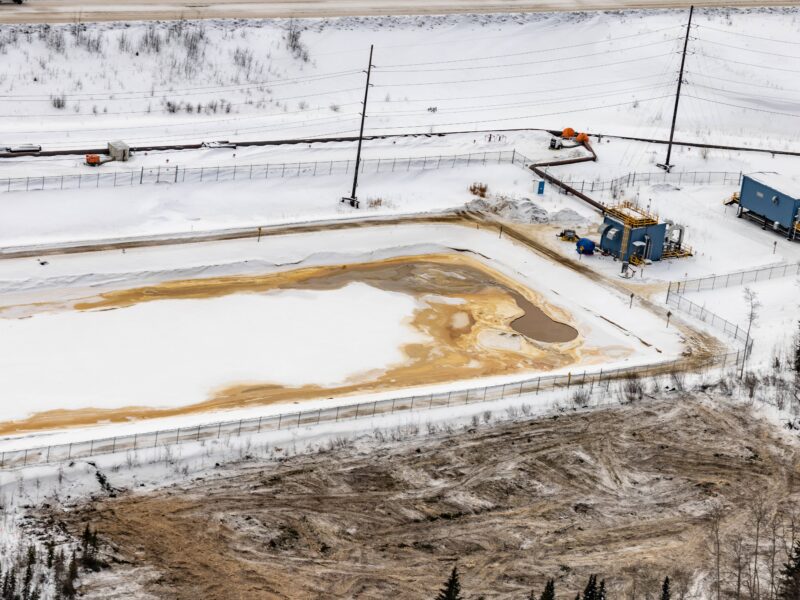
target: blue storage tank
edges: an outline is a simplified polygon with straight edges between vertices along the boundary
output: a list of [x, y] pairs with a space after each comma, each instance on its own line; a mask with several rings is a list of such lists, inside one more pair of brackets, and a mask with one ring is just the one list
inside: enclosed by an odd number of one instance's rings
[[590, 256], [594, 254], [595, 248], [595, 242], [587, 238], [581, 238], [576, 244], [576, 249], [578, 254], [586, 255]]
[[738, 217], [748, 216], [763, 224], [764, 228], [769, 228], [787, 233], [790, 238], [795, 238], [800, 231], [800, 181], [775, 173], [753, 173], [743, 176], [740, 193]]

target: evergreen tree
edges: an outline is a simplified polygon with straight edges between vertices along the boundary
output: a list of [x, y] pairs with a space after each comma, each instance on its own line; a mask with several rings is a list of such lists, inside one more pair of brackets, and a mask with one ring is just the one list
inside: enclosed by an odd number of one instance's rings
[[589, 580], [583, 594], [583, 600], [597, 600], [597, 588], [596, 575], [593, 574], [589, 576]]
[[669, 578], [667, 575], [664, 580], [662, 585], [661, 600], [670, 600], [671, 596], [670, 583]]
[[4, 584], [4, 599], [12, 600], [15, 594], [16, 590], [16, 574], [14, 568], [12, 567], [7, 578], [7, 588]]
[[596, 600], [606, 600], [605, 580], [603, 579], [600, 583], [597, 593], [596, 598]]
[[30, 592], [30, 588], [33, 576], [33, 566], [30, 562], [26, 568], [26, 569], [23, 581], [22, 596], [27, 600], [29, 596]]
[[800, 541], [796, 541], [791, 555], [786, 562], [780, 572], [779, 589], [778, 596], [779, 600], [800, 600]]
[[54, 548], [55, 544], [52, 540], [48, 540], [46, 544], [47, 550], [47, 567], [48, 569], [52, 568], [54, 561], [55, 555]]
[[463, 600], [457, 567], [454, 566], [448, 579], [444, 586], [440, 591], [435, 600]]
[[73, 551], [68, 568], [67, 578], [73, 581], [78, 578], [78, 567], [75, 552]]
[[554, 583], [554, 579], [549, 579], [546, 584], [544, 590], [538, 600], [555, 600]]

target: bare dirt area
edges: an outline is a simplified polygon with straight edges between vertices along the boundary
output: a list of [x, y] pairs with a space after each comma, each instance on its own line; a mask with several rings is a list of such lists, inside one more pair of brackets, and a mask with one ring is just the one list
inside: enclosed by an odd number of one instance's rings
[[69, 0], [29, 0], [23, 5], [0, 5], [0, 23], [67, 23], [77, 21], [111, 21], [218, 18], [280, 18], [360, 16], [414, 15], [437, 14], [614, 10], [651, 8], [687, 8], [691, 4], [707, 7], [787, 6], [795, 4], [789, 1], [755, 2], [748, 0], [708, 0], [697, 2], [690, 0], [548, 0], [537, 2], [522, 0], [491, 1], [481, 0], [438, 0], [434, 1], [414, 0], [385, 0], [374, 2], [355, 0], [298, 0], [294, 1], [194, 0], [190, 3], [172, 2], [165, 3], [157, 0], [125, 0], [111, 3], [107, 0], [84, 0], [79, 3]]
[[612, 598], [636, 585], [641, 598], [669, 574], [677, 595], [690, 584], [707, 586], [712, 562], [710, 519], [715, 506], [725, 507], [722, 534], [750, 534], [753, 498], [767, 498], [770, 511], [798, 500], [798, 450], [794, 442], [754, 416], [747, 407], [671, 393], [661, 400], [523, 422], [486, 425], [375, 444], [376, 448], [335, 443], [317, 452], [270, 463], [247, 462], [186, 484], [145, 494], [123, 491], [118, 498], [100, 498], [70, 511], [45, 514], [78, 534], [87, 522], [97, 529], [105, 549], [119, 562], [94, 583], [86, 582], [87, 597], [108, 597], [109, 580], [120, 586], [138, 582], [148, 597], [189, 599], [270, 598], [430, 598], [456, 560], [463, 575], [461, 584], [470, 597], [521, 598], [554, 576], [558, 597], [573, 597], [591, 572], [604, 576]]

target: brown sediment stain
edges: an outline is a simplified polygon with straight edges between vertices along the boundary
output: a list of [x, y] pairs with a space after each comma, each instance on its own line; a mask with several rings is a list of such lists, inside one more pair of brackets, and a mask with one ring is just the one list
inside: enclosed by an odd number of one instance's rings
[[361, 374], [359, 378], [331, 388], [312, 385], [289, 387], [262, 382], [242, 383], [215, 390], [207, 400], [186, 406], [163, 408], [133, 406], [105, 409], [54, 410], [35, 414], [20, 421], [0, 423], [0, 434], [140, 419], [158, 418], [245, 407], [351, 395], [533, 370], [544, 371], [563, 367], [580, 360], [590, 363], [626, 356], [630, 351], [622, 347], [586, 348], [566, 311], [546, 303], [538, 294], [466, 254], [433, 254], [421, 256], [404, 256], [368, 263], [310, 267], [259, 275], [240, 275], [166, 282], [142, 287], [110, 291], [74, 302], [70, 308], [77, 310], [101, 310], [118, 309], [149, 301], [211, 298], [240, 293], [260, 293], [290, 289], [334, 290], [357, 281], [383, 290], [411, 294], [421, 302], [410, 324], [427, 337], [427, 341], [404, 345], [407, 361], [380, 372]]

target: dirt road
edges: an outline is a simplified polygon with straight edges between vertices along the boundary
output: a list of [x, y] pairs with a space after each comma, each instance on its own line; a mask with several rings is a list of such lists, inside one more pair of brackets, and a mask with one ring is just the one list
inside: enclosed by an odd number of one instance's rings
[[771, 506], [798, 500], [800, 481], [795, 475], [799, 449], [744, 407], [689, 398], [674, 391], [658, 401], [504, 425], [481, 425], [464, 432], [414, 436], [367, 451], [344, 447], [267, 463], [251, 462], [184, 485], [149, 494], [126, 493], [53, 516], [78, 534], [90, 522], [120, 561], [85, 598], [109, 598], [109, 591], [135, 580], [154, 598], [188, 599], [359, 598], [430, 598], [456, 560], [463, 574], [463, 591], [471, 598], [524, 598], [532, 587], [539, 591], [547, 577], [556, 577], [558, 598], [572, 598], [591, 572], [606, 578], [612, 598], [623, 598], [635, 579], [639, 597], [656, 597], [662, 577], [669, 574], [676, 598], [692, 573], [710, 569], [709, 516], [715, 502], [725, 503], [724, 533], [750, 534], [749, 505], [760, 490]]
[[791, 6], [797, 3], [789, 1], [719, 0], [508, 0], [380, 0], [370, 2], [359, 0], [305, 0], [275, 1], [231, 0], [194, 0], [185, 3], [156, 0], [80, 0], [29, 0], [21, 6], [4, 3], [0, 7], [0, 23], [63, 23], [77, 21], [111, 21], [219, 18], [271, 18], [401, 15], [456, 13], [483, 13], [637, 9], [642, 8], [687, 8], [691, 4], [708, 7], [723, 6]]

